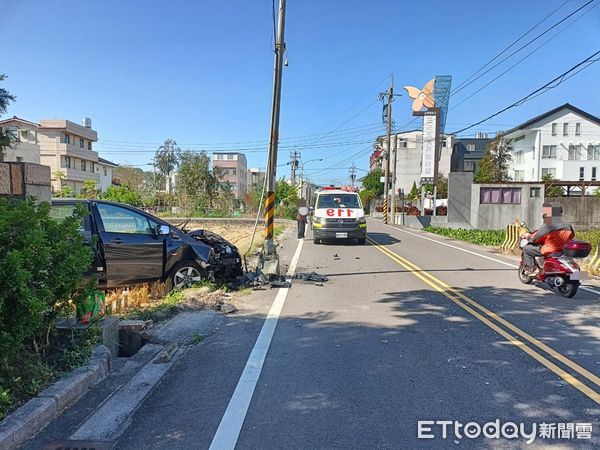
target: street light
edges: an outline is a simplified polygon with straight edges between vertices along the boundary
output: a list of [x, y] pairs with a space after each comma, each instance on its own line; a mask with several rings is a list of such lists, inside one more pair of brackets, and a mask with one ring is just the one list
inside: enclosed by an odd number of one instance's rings
[[[319, 161], [323, 161], [323, 158], [316, 158], [314, 159], [313, 159], [302, 162], [301, 167], [301, 197], [305, 194], [307, 195], [303, 196], [309, 198], [308, 193], [308, 189], [305, 190], [304, 187], [305, 180], [304, 179], [304, 167], [306, 163], [310, 162]], [[311, 199], [306, 199], [309, 200]]]

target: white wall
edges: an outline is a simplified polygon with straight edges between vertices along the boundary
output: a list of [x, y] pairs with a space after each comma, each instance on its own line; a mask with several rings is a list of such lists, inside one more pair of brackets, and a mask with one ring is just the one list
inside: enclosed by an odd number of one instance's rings
[[99, 177], [100, 177], [98, 186], [101, 192], [105, 192], [112, 185], [113, 171], [113, 167], [109, 165], [105, 165], [101, 163], [98, 163], [99, 171]]

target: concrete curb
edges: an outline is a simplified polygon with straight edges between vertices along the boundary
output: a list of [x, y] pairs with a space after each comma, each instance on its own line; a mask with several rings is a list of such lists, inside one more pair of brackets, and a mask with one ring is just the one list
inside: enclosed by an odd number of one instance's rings
[[111, 369], [112, 362], [110, 350], [102, 344], [94, 349], [87, 364], [73, 371], [67, 376], [57, 381], [34, 398], [5, 418], [0, 424], [0, 450], [6, 450], [16, 448], [43, 428], [56, 416], [80, 398], [91, 387], [106, 376]]

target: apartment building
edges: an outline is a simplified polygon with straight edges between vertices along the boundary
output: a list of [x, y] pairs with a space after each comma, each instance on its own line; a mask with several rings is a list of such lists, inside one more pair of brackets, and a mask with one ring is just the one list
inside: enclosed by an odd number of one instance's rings
[[512, 140], [512, 161], [510, 166], [509, 173], [515, 181], [540, 181], [545, 174], [551, 174], [554, 178], [564, 181], [596, 181], [600, 179], [600, 118], [567, 103], [529, 120], [505, 133], [505, 137]]
[[[80, 193], [86, 180], [96, 180], [99, 191], [105, 191], [112, 183], [112, 172], [117, 165], [107, 160], [98, 157], [98, 153], [93, 149], [94, 143], [98, 141], [97, 132], [92, 129], [91, 119], [84, 118], [81, 125], [62, 119], [44, 119], [37, 123], [16, 117], [0, 121], [0, 127], [8, 131], [14, 139], [15, 144], [13, 149], [7, 149], [5, 156], [5, 161], [13, 161], [32, 162], [50, 166], [53, 192], [59, 190], [63, 187], [70, 187], [75, 195]], [[63, 175], [57, 177], [57, 172]]]
[[[391, 134], [392, 144], [392, 156], [395, 145], [397, 149], [396, 164], [396, 181], [399, 189], [404, 189], [404, 192], [409, 192], [415, 182], [419, 186], [421, 175], [421, 163], [423, 144], [423, 131], [420, 129]], [[450, 163], [452, 151], [452, 135], [443, 134], [442, 137], [440, 159], [438, 165], [438, 173], [447, 176], [450, 171]], [[387, 136], [381, 136], [377, 138], [375, 152], [382, 150], [387, 148]], [[381, 158], [381, 167], [385, 168], [386, 163], [385, 158], [386, 152], [380, 152], [378, 156]], [[370, 162], [371, 167], [377, 167], [378, 165], [372, 159]], [[393, 159], [390, 163], [390, 171], [393, 171]]]
[[4, 129], [15, 144], [12, 148], [6, 148], [4, 156], [4, 161], [40, 163], [40, 155], [37, 131], [39, 124], [22, 119], [16, 116], [0, 121], [0, 128]]
[[249, 168], [247, 175], [247, 189], [250, 190], [256, 186], [262, 187], [264, 183], [266, 176], [266, 171], [262, 171], [257, 168]]
[[222, 174], [221, 180], [222, 184], [228, 182], [232, 187], [237, 199], [241, 199], [248, 190], [248, 174], [246, 157], [243, 153], [229, 152], [213, 152], [212, 162], [213, 168], [219, 168]]

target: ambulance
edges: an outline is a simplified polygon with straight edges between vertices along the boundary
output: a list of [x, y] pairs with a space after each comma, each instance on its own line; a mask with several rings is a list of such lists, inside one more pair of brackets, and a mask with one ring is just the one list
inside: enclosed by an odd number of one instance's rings
[[326, 187], [316, 191], [313, 202], [314, 208], [312, 223], [314, 243], [319, 244], [326, 240], [355, 240], [361, 245], [365, 244], [367, 230], [366, 217], [360, 197], [355, 188]]

